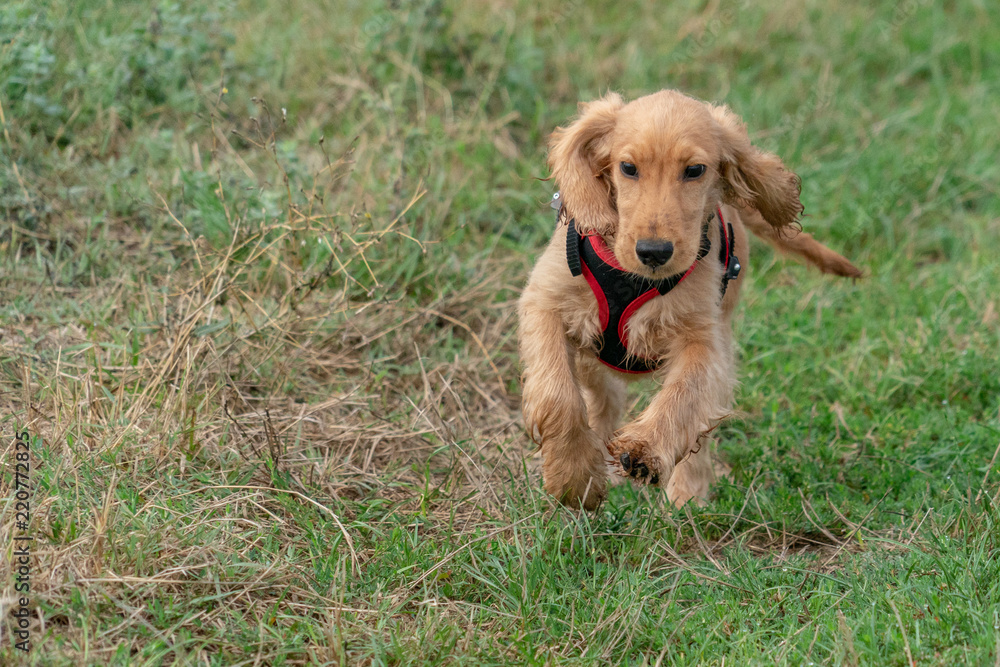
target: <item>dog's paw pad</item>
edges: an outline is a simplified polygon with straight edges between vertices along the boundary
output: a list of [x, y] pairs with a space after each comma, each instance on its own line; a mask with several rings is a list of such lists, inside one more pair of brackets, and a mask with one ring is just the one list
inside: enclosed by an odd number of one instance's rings
[[655, 459], [646, 453], [643, 443], [632, 441], [626, 442], [620, 439], [609, 444], [608, 448], [612, 456], [620, 465], [620, 475], [630, 477], [640, 483], [656, 485], [660, 482], [660, 472], [659, 467]]

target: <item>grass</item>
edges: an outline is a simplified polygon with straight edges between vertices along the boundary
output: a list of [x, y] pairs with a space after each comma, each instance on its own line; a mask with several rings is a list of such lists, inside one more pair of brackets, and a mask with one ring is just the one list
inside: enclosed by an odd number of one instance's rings
[[[13, 0], [0, 9], [0, 424], [33, 435], [31, 653], [13, 648], [14, 619], [4, 610], [0, 659], [4, 664], [531, 664], [1000, 665], [1000, 306], [995, 249], [1000, 241], [995, 100], [1000, 96], [1000, 50], [994, 5], [923, 0], [882, 6], [848, 2], [618, 4], [513, 1], [486, 7], [422, 0], [381, 4], [264, 1], [126, 3]], [[666, 86], [728, 103], [746, 119], [757, 143], [780, 154], [802, 176], [807, 229], [867, 269], [858, 283], [826, 279], [755, 244], [738, 321], [742, 416], [720, 427], [719, 450], [733, 471], [706, 507], [666, 508], [661, 495], [621, 485], [593, 515], [561, 509], [540, 488], [538, 455], [519, 427], [514, 301], [553, 224], [544, 161], [544, 137], [585, 101], [611, 88], [636, 97]], [[2, 608], [14, 605], [14, 503], [6, 501], [0, 521]], [[4, 498], [13, 498], [13, 440], [4, 440]], [[633, 394], [638, 407], [653, 388], [645, 384]]]

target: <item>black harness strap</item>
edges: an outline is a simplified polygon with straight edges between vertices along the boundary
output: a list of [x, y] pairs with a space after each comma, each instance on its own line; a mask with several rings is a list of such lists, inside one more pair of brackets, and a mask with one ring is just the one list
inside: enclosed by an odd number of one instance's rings
[[724, 244], [720, 243], [719, 256], [719, 260], [724, 269], [721, 281], [721, 292], [720, 301], [724, 297], [730, 280], [734, 280], [738, 277], [742, 267], [735, 253], [735, 240], [733, 227], [731, 223], [725, 223], [722, 218], [720, 209], [717, 214], [720, 222], [720, 239], [725, 240]]

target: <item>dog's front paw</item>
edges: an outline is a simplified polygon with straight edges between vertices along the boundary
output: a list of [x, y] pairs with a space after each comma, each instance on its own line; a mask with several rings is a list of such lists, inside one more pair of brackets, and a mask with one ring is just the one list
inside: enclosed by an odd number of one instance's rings
[[653, 485], [658, 485], [661, 480], [666, 481], [672, 472], [673, 466], [656, 453], [646, 439], [624, 432], [608, 444], [608, 451], [620, 467], [620, 475], [630, 477], [641, 483]]
[[590, 473], [585, 470], [573, 471], [573, 474], [561, 474], [557, 471], [546, 470], [545, 488], [563, 504], [569, 507], [590, 510], [595, 510], [605, 498], [606, 494], [605, 480], [600, 473]]

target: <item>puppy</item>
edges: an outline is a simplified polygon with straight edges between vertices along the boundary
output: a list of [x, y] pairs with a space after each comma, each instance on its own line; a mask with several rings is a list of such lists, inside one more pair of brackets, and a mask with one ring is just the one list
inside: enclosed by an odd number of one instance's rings
[[[679, 505], [692, 498], [706, 498], [713, 475], [707, 435], [730, 411], [736, 379], [730, 325], [743, 280], [740, 268], [748, 259], [747, 228], [783, 251], [799, 255], [826, 273], [859, 278], [861, 272], [846, 259], [799, 230], [796, 223], [802, 211], [799, 180], [776, 156], [752, 146], [742, 121], [725, 106], [713, 106], [669, 89], [626, 103], [616, 93], [582, 106], [579, 117], [550, 136], [548, 162], [559, 189], [559, 223], [552, 240], [534, 267], [519, 303], [519, 341], [523, 370], [523, 419], [532, 438], [542, 446], [544, 487], [566, 505], [594, 509], [604, 497], [609, 471], [666, 488], [669, 500]], [[654, 372], [662, 386], [637, 419], [617, 428], [625, 406], [627, 381]]]

